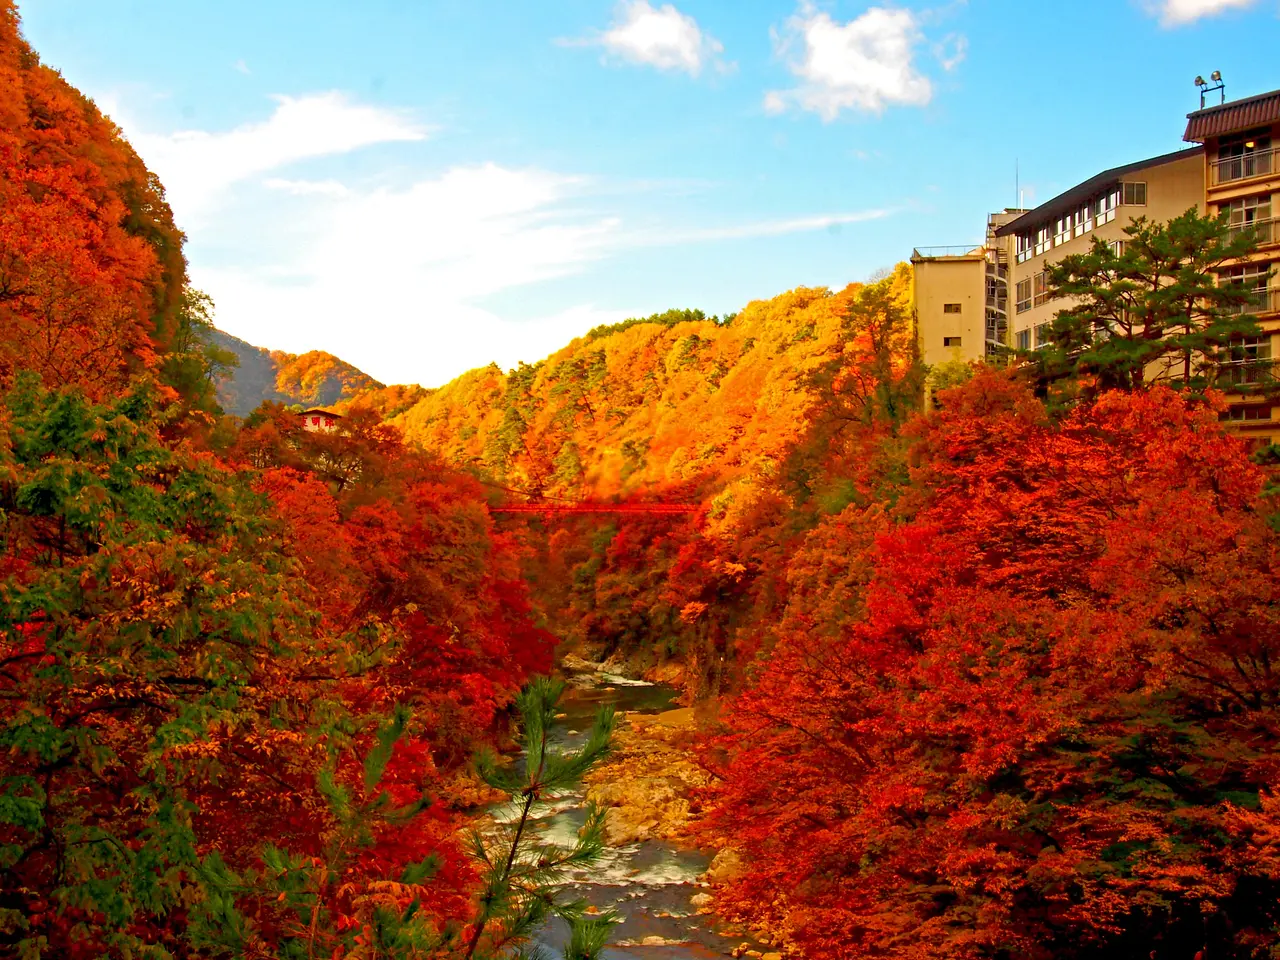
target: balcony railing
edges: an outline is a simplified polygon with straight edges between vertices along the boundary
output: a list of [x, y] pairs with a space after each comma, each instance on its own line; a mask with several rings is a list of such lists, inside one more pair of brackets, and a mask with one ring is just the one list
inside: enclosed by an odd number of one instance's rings
[[1277, 149], [1268, 149], [1252, 153], [1231, 157], [1220, 158], [1210, 164], [1211, 186], [1269, 175], [1277, 170]]
[[1255, 243], [1260, 247], [1280, 242], [1280, 232], [1277, 228], [1277, 222], [1274, 218], [1249, 222], [1233, 223], [1229, 226], [1229, 235], [1232, 239], [1243, 234], [1253, 234]]
[[1280, 312], [1280, 288], [1271, 288], [1264, 290], [1259, 290], [1251, 303], [1238, 306], [1234, 308], [1233, 312], [1241, 315], [1245, 314], [1260, 315]]
[[1246, 393], [1273, 388], [1276, 382], [1276, 371], [1272, 360], [1266, 359], [1253, 359], [1238, 361], [1229, 361], [1221, 363], [1215, 383], [1216, 386], [1229, 392]]

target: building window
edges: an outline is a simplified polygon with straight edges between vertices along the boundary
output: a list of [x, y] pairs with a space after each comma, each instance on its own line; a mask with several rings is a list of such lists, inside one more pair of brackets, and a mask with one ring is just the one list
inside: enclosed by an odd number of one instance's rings
[[1022, 263], [1029, 259], [1033, 256], [1034, 238], [1032, 234], [1020, 234], [1016, 236], [1017, 252], [1017, 262]]
[[1256, 336], [1247, 336], [1239, 338], [1225, 348], [1225, 360], [1222, 365], [1222, 378], [1226, 386], [1239, 386], [1257, 384], [1270, 379], [1271, 357], [1271, 337], [1267, 334]]
[[1072, 238], [1072, 225], [1073, 219], [1071, 213], [1057, 219], [1055, 223], [1054, 238], [1054, 246], [1063, 244]]
[[1116, 240], [1108, 243], [1108, 246], [1114, 255], [1118, 257], [1123, 256], [1125, 245], [1125, 241], [1121, 240]]
[[1147, 184], [1144, 182], [1126, 182], [1122, 184], [1122, 203], [1126, 205], [1146, 205], [1147, 199]]
[[962, 312], [960, 303], [945, 303], [943, 307], [943, 312], [946, 314], [959, 314]]
[[1094, 202], [1094, 212], [1096, 223], [1099, 227], [1115, 219], [1116, 209], [1119, 204], [1121, 193], [1120, 185], [1119, 184], [1106, 194], [1097, 198]]
[[1270, 309], [1270, 292], [1267, 286], [1268, 265], [1260, 264], [1250, 264], [1222, 271], [1219, 275], [1220, 282], [1227, 283], [1235, 282], [1243, 284], [1252, 297], [1251, 302], [1236, 308], [1238, 313], [1253, 313], [1264, 312]]
[[1248, 231], [1253, 234], [1257, 243], [1271, 243], [1275, 237], [1272, 228], [1272, 205], [1270, 193], [1244, 198], [1220, 205], [1218, 213], [1227, 215], [1230, 233], [1233, 237]]
[[1272, 417], [1272, 411], [1270, 405], [1256, 404], [1248, 404], [1246, 405], [1233, 405], [1220, 415], [1219, 420], [1226, 422], [1249, 422], [1270, 421]]
[[1266, 130], [1223, 138], [1219, 143], [1218, 159], [1214, 165], [1216, 183], [1250, 178], [1271, 173], [1273, 169], [1273, 157], [1270, 138]]
[[944, 347], [960, 347], [962, 338], [959, 336], [954, 336], [950, 337], [944, 337]]
[[1016, 313], [1021, 313], [1031, 309], [1032, 303], [1032, 281], [1028, 279], [1026, 280], [1018, 281], [1016, 285], [1015, 310]]
[[1035, 243], [1034, 250], [1036, 255], [1043, 254], [1052, 248], [1052, 225], [1046, 224], [1037, 230], [1035, 236]]
[[1034, 329], [1035, 341], [1035, 349], [1042, 349], [1049, 345], [1049, 335], [1051, 324], [1047, 322], [1045, 323], [1037, 324]]
[[1073, 216], [1073, 233], [1074, 237], [1080, 237], [1092, 231], [1094, 225], [1093, 220], [1093, 212], [1092, 205], [1086, 205], [1077, 209]]
[[1034, 301], [1036, 307], [1048, 302], [1052, 298], [1050, 294], [1046, 273], [1042, 271], [1034, 275], [1033, 279]]
[[1029, 329], [1021, 330], [1016, 333], [1016, 345], [1018, 350], [1023, 351], [1030, 350], [1031, 344], [1031, 332]]

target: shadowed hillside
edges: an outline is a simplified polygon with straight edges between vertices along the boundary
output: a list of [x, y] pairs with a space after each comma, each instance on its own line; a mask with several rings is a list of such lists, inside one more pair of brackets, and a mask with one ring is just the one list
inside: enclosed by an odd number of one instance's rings
[[238, 365], [230, 376], [218, 385], [218, 401], [227, 413], [244, 417], [265, 400], [288, 404], [334, 406], [363, 392], [385, 390], [384, 385], [353, 366], [324, 351], [312, 351], [299, 355], [257, 347], [222, 331], [213, 331], [211, 339], [216, 346], [229, 351], [237, 357]]

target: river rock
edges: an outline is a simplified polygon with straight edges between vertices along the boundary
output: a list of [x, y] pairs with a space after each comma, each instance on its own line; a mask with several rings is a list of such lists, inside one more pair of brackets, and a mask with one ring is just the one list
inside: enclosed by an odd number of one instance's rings
[[761, 960], [783, 960], [783, 954], [780, 952], [775, 951], [762, 954]]
[[723, 883], [734, 879], [743, 874], [745, 867], [740, 854], [735, 849], [726, 847], [718, 852], [712, 860], [708, 868], [700, 879], [715, 884]]
[[603, 667], [601, 663], [590, 661], [574, 653], [568, 653], [561, 660], [561, 668], [567, 672], [576, 673], [596, 673]]
[[705, 893], [697, 893], [692, 896], [690, 901], [693, 906], [701, 911], [704, 908], [710, 907], [712, 903], [713, 899], [712, 895]]
[[710, 783], [710, 775], [690, 759], [689, 744], [694, 733], [692, 710], [671, 711], [652, 717], [630, 714], [618, 730], [614, 754], [586, 777], [586, 799], [608, 809], [605, 826], [607, 839], [612, 844], [625, 844], [653, 838], [669, 840], [680, 839], [692, 819], [691, 799], [694, 790]]
[[686, 675], [684, 664], [677, 661], [667, 661], [661, 664], [646, 669], [642, 675], [642, 679], [650, 682], [664, 684], [679, 688], [684, 686]]

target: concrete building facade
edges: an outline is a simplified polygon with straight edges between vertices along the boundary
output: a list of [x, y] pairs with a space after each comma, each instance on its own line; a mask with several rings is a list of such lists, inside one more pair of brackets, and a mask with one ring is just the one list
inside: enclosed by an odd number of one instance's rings
[[1272, 362], [1276, 357], [1275, 340], [1280, 331], [1280, 280], [1267, 276], [1280, 268], [1280, 233], [1272, 213], [1280, 187], [1280, 90], [1199, 110], [1189, 114], [1184, 139], [1202, 145], [1202, 188], [1209, 213], [1227, 214], [1234, 232], [1252, 232], [1259, 249], [1254, 255], [1229, 267], [1225, 275], [1253, 287], [1256, 299], [1249, 309], [1262, 329], [1261, 335], [1245, 338], [1232, 352], [1224, 378], [1233, 391], [1224, 418], [1241, 433], [1260, 443], [1280, 441], [1280, 430], [1270, 398], [1278, 387]]
[[1203, 205], [1201, 149], [1193, 148], [1106, 170], [1039, 206], [995, 231], [998, 239], [1010, 244], [1012, 305], [1009, 346], [1024, 350], [1039, 348], [1056, 313], [1070, 304], [1060, 299], [1050, 299], [1045, 276], [1046, 265], [1073, 254], [1088, 252], [1094, 236], [1114, 245], [1124, 243], [1124, 228], [1140, 217], [1162, 222]]
[[[1114, 244], [1125, 242], [1124, 228], [1139, 216], [1162, 223], [1195, 207], [1204, 215], [1226, 214], [1235, 232], [1251, 232], [1259, 245], [1256, 254], [1228, 266], [1221, 276], [1250, 284], [1257, 294], [1247, 311], [1256, 317], [1263, 332], [1234, 345], [1224, 359], [1225, 368], [1219, 382], [1231, 391], [1224, 421], [1259, 444], [1280, 440], [1280, 398], [1280, 381], [1273, 367], [1280, 335], [1280, 280], [1270, 276], [1280, 271], [1280, 226], [1273, 214], [1280, 195], [1280, 95], [1279, 91], [1203, 108], [1188, 114], [1184, 140], [1197, 146], [1103, 171], [1029, 211], [1008, 210], [988, 218], [987, 238], [982, 245], [952, 250], [920, 248], [913, 252], [918, 333], [925, 362], [934, 365], [954, 359], [973, 361], [1002, 353], [1000, 347], [1029, 350], [1041, 347], [1053, 317], [1069, 303], [1049, 298], [1044, 266], [1068, 255], [1086, 251], [1095, 236]], [[1003, 313], [997, 307], [1001, 293], [1006, 298]]]

